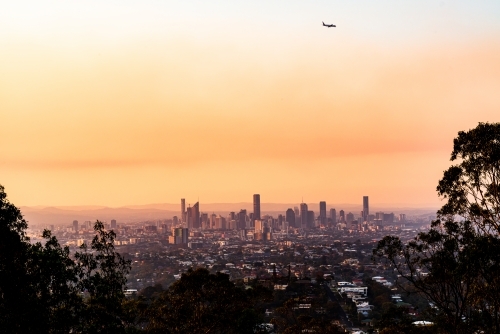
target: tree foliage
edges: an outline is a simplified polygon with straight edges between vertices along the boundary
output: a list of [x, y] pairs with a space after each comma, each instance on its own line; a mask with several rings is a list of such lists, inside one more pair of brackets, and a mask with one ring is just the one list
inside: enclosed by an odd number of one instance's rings
[[446, 202], [438, 212], [438, 219], [432, 223], [431, 229], [427, 232], [421, 233], [409, 243], [403, 243], [399, 238], [388, 236], [381, 240], [374, 252], [375, 258], [392, 265], [409, 285], [412, 291], [416, 291], [426, 297], [432, 306], [429, 310], [435, 324], [435, 332], [447, 333], [500, 332], [500, 194], [499, 190], [500, 174], [500, 124], [480, 123], [477, 127], [467, 132], [460, 132], [455, 140], [451, 160], [457, 163], [445, 171], [437, 187], [438, 193]]
[[250, 298], [243, 289], [238, 288], [229, 280], [229, 276], [221, 273], [211, 274], [206, 269], [198, 268], [187, 272], [157, 299], [150, 307], [148, 313], [147, 333], [252, 333], [258, 322], [258, 318], [251, 306]]
[[27, 224], [18, 208], [8, 201], [4, 188], [0, 184], [0, 327], [2, 332], [13, 333], [125, 333], [126, 323], [122, 306], [124, 298], [123, 292], [126, 281], [125, 277], [130, 269], [130, 263], [114, 250], [113, 242], [115, 235], [113, 231], [106, 231], [102, 223], [97, 221], [94, 228], [96, 233], [89, 250], [85, 244], [72, 258], [68, 247], [62, 247], [54, 236], [47, 230], [43, 232], [44, 243], [31, 244], [26, 234]]

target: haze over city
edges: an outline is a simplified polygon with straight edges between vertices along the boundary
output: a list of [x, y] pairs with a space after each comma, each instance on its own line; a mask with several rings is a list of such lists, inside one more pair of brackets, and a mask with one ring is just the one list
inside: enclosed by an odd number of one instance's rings
[[[495, 95], [500, 86], [500, 4], [495, 1], [463, 1], [447, 2], [421, 1], [411, 4], [396, 2], [274, 1], [257, 3], [237, 1], [183, 2], [101, 2], [18, 1], [3, 4], [0, 13], [0, 118], [0, 176], [12, 202], [22, 206], [72, 206], [95, 205], [116, 207], [157, 203], [178, 203], [180, 196], [206, 203], [233, 203], [249, 201], [249, 195], [259, 192], [268, 203], [320, 202], [357, 204], [362, 195], [369, 194], [374, 206], [435, 207], [441, 206], [434, 187], [449, 163], [453, 139], [458, 131], [473, 128], [480, 121], [499, 121], [500, 100]], [[322, 21], [338, 25], [333, 30], [322, 27]]]

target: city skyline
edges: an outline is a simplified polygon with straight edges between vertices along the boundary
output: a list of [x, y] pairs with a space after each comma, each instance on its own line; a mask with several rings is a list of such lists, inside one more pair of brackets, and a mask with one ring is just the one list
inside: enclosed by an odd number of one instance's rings
[[[268, 202], [293, 202], [303, 196], [308, 202], [357, 203], [359, 194], [368, 193], [380, 203], [416, 207], [439, 207], [441, 202], [435, 190], [443, 171], [450, 165], [449, 156], [457, 132], [473, 128], [480, 122], [500, 122], [500, 100], [495, 97], [500, 83], [500, 3], [493, 1], [421, 2], [408, 4], [393, 0], [380, 4], [365, 0], [354, 3], [285, 1], [252, 2], [203, 2], [113, 1], [59, 2], [15, 1], [4, 5], [0, 14], [0, 90], [2, 130], [0, 134], [0, 183], [5, 186], [13, 203], [22, 206], [70, 206], [87, 205], [120, 206], [178, 202], [178, 194], [212, 203], [243, 202], [249, 193], [261, 192]], [[335, 22], [336, 29], [325, 29], [320, 22]]]

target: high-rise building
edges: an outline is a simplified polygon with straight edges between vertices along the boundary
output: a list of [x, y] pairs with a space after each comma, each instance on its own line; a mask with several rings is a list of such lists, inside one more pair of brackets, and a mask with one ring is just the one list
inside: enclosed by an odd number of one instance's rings
[[326, 226], [327, 219], [326, 210], [326, 203], [325, 201], [321, 201], [319, 204], [320, 209], [319, 216], [320, 220], [320, 224], [323, 226]]
[[307, 227], [310, 228], [315, 227], [315, 215], [314, 211], [310, 210], [308, 210], [307, 213]]
[[185, 199], [183, 198], [181, 198], [181, 217], [180, 215], [182, 222], [186, 222], [186, 212]]
[[188, 207], [186, 212], [187, 220], [187, 224], [189, 229], [199, 229], [200, 227], [200, 219], [199, 202], [198, 202], [193, 205], [193, 207]]
[[257, 234], [259, 232], [263, 232], [263, 228], [264, 226], [262, 220], [255, 220], [255, 228], [254, 230]]
[[188, 242], [188, 238], [189, 232], [188, 228], [174, 228], [172, 231], [172, 236], [169, 237], [169, 243], [172, 244], [187, 244]]
[[335, 225], [337, 221], [336, 213], [336, 209], [332, 208], [330, 210], [330, 218], [333, 225]]
[[246, 218], [247, 214], [246, 210], [242, 209], [238, 214], [238, 229], [243, 230], [246, 228]]
[[362, 218], [366, 221], [368, 220], [369, 210], [369, 197], [367, 196], [363, 196], [363, 213]]
[[300, 204], [300, 208], [301, 226], [299, 227], [303, 228], [307, 228], [308, 226], [308, 207], [306, 203], [302, 203]]
[[78, 225], [78, 220], [74, 220], [73, 223], [73, 228], [74, 232], [78, 232], [79, 224]]
[[192, 209], [193, 223], [193, 228], [198, 229], [201, 227], [200, 221], [200, 217], [199, 202], [197, 202], [193, 205]]
[[339, 213], [339, 219], [341, 223], [345, 223], [346, 222], [345, 218], [345, 214], [344, 210], [340, 210]]
[[346, 217], [346, 222], [349, 223], [353, 222], [354, 220], [354, 214], [353, 214], [350, 212], [349, 212]]
[[210, 222], [209, 226], [210, 224], [210, 229], [214, 229], [216, 224], [216, 217], [217, 217], [215, 213], [214, 212], [211, 216]]
[[117, 228], [117, 224], [116, 220], [113, 219], [110, 221], [111, 229], [113, 229]]
[[203, 229], [209, 229], [210, 227], [208, 215], [207, 213], [201, 213], [200, 218], [201, 216], [200, 224]]
[[[300, 223], [300, 211], [298, 207], [296, 205], [294, 208], [295, 216], [295, 220], [297, 225], [301, 224]], [[300, 226], [295, 226], [298, 227]]]
[[254, 221], [260, 219], [261, 219], [260, 199], [260, 194], [254, 194], [253, 197], [253, 219]]
[[285, 216], [285, 221], [288, 222], [288, 226], [292, 227], [296, 227], [295, 222], [295, 213], [293, 209], [289, 208], [290, 209], [287, 209]]

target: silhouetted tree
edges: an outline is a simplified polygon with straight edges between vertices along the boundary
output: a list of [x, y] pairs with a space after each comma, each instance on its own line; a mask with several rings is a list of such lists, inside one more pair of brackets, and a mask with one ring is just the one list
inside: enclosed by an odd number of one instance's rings
[[219, 273], [211, 274], [206, 269], [200, 268], [193, 271], [192, 269], [182, 275], [180, 279], [170, 286], [151, 306], [148, 312], [148, 318], [147, 333], [254, 333], [254, 329], [258, 322], [258, 316], [253, 310], [249, 299], [246, 293], [231, 282], [228, 275]]
[[102, 222], [96, 221], [94, 228], [96, 234], [91, 243], [90, 250], [86, 244], [80, 246], [81, 251], [75, 253], [76, 262], [78, 277], [77, 288], [85, 293], [86, 306], [81, 327], [82, 331], [92, 333], [116, 333], [123, 332], [125, 328], [122, 318], [123, 313], [122, 304], [125, 298], [124, 293], [124, 288], [126, 284], [126, 274], [131, 270], [130, 260], [125, 260], [123, 256], [116, 252], [114, 248], [114, 240], [116, 236], [113, 230], [106, 231]]
[[[47, 230], [43, 232], [44, 243], [31, 244], [26, 234], [27, 224], [18, 208], [8, 201], [4, 188], [0, 184], [0, 331], [8, 333], [115, 333], [124, 331], [127, 323], [122, 318], [123, 289], [126, 281], [125, 276], [130, 268], [130, 262], [123, 259], [113, 248], [114, 233], [105, 231], [102, 223], [97, 222], [95, 227], [96, 235], [91, 245], [92, 253], [88, 252], [85, 245], [75, 256], [76, 260], [70, 257], [69, 248], [61, 246], [55, 237]], [[84, 299], [82, 293], [87, 294]]]
[[500, 333], [500, 124], [479, 123], [477, 127], [467, 132], [460, 132], [455, 140], [451, 160], [459, 162], [446, 170], [437, 188], [438, 194], [447, 201], [438, 212], [438, 217], [428, 232], [422, 233], [406, 245], [398, 238], [389, 235], [380, 241], [374, 253], [375, 257], [392, 265], [413, 290], [425, 296], [433, 306], [430, 310], [436, 325], [433, 331], [445, 333], [470, 333], [477, 332]]

